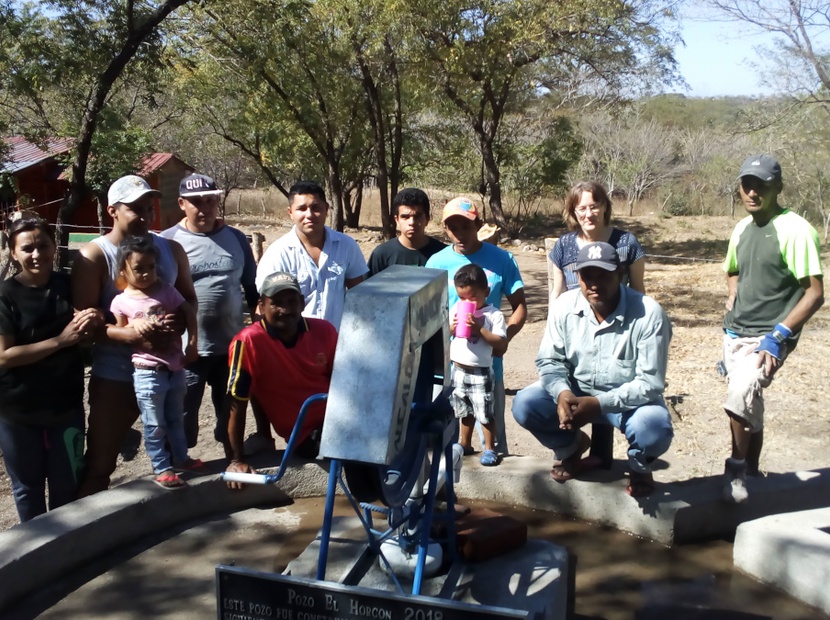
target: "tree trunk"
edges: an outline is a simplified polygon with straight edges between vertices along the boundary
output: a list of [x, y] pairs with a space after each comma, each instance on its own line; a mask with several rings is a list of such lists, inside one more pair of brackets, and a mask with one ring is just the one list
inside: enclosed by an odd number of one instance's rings
[[342, 183], [337, 165], [329, 161], [327, 165], [327, 190], [331, 201], [330, 210], [330, 224], [333, 229], [342, 232], [345, 224], [344, 217]]
[[391, 213], [389, 190], [389, 177], [386, 144], [386, 126], [383, 108], [383, 103], [379, 89], [364, 58], [362, 49], [357, 41], [353, 45], [361, 72], [363, 89], [366, 99], [366, 106], [375, 144], [376, 180], [379, 192], [381, 221], [384, 239], [391, 239], [395, 233], [394, 220]]
[[108, 201], [106, 192], [102, 191], [99, 191], [96, 196], [99, 235], [103, 235], [106, 234], [106, 210]]
[[56, 226], [56, 237], [58, 248], [55, 258], [55, 266], [60, 269], [68, 265], [68, 231], [64, 226], [73, 220], [75, 213], [82, 203], [85, 193], [87, 164], [98, 119], [113, 85], [121, 75], [139, 48], [171, 12], [190, 0], [168, 0], [160, 5], [137, 27], [132, 27], [133, 13], [128, 14], [129, 29], [127, 37], [119, 51], [106, 68], [98, 77], [86, 106], [75, 145], [75, 154], [71, 165], [72, 173], [69, 189], [59, 211]]
[[354, 219], [354, 223], [349, 224], [350, 227], [357, 228], [359, 225], [360, 216], [362, 208], [363, 192], [363, 180], [361, 179], [357, 186], [355, 192], [353, 212]]
[[491, 214], [495, 222], [506, 234], [510, 234], [511, 228], [503, 211], [500, 181], [500, 170], [493, 151], [492, 141], [482, 136], [480, 140], [482, 156], [482, 160], [484, 167], [485, 178], [489, 191], [489, 203]]

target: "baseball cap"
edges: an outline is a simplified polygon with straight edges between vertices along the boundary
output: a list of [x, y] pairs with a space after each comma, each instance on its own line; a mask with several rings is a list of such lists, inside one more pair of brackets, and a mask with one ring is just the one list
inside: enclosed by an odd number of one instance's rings
[[459, 196], [449, 201], [444, 207], [442, 217], [442, 222], [445, 222], [449, 217], [456, 216], [461, 216], [471, 220], [475, 220], [479, 218], [479, 213], [475, 204], [468, 198], [464, 196]]
[[128, 175], [120, 178], [113, 183], [110, 187], [107, 195], [108, 205], [113, 205], [121, 203], [126, 204], [131, 204], [148, 194], [154, 196], [161, 196], [161, 192], [150, 187], [149, 183], [141, 177], [136, 175]]
[[597, 267], [609, 271], [614, 271], [620, 266], [619, 257], [614, 247], [607, 243], [603, 242], [595, 242], [583, 246], [579, 251], [577, 258], [575, 269], [577, 271], [587, 267]]
[[264, 280], [259, 291], [261, 296], [271, 297], [284, 290], [289, 289], [294, 290], [302, 296], [302, 292], [296, 278], [288, 272], [278, 271], [267, 276]]
[[179, 196], [184, 198], [192, 196], [209, 195], [217, 195], [223, 192], [217, 188], [215, 181], [207, 175], [199, 174], [194, 173], [182, 179], [179, 186]]
[[782, 176], [781, 166], [775, 158], [769, 155], [763, 154], [761, 155], [754, 155], [747, 158], [742, 165], [738, 177], [739, 178], [746, 176], [754, 176], [766, 182], [774, 180], [781, 180]]

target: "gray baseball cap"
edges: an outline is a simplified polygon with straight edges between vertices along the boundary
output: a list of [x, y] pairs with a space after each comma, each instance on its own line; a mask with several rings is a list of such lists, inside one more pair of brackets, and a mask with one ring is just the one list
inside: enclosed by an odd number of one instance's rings
[[742, 164], [738, 178], [746, 176], [754, 176], [766, 182], [782, 179], [782, 173], [780, 164], [774, 157], [765, 154], [749, 156]]
[[131, 204], [148, 194], [154, 196], [161, 197], [161, 192], [150, 187], [149, 183], [141, 177], [136, 175], [128, 175], [120, 178], [111, 185], [108, 191], [108, 205], [115, 205], [120, 203], [127, 204]]
[[587, 267], [597, 267], [609, 271], [616, 271], [620, 264], [618, 254], [614, 247], [607, 243], [603, 242], [595, 242], [583, 246], [579, 251], [575, 267], [575, 272]]
[[289, 289], [293, 290], [303, 296], [302, 292], [296, 278], [288, 272], [278, 271], [267, 276], [264, 280], [259, 291], [261, 296], [271, 297], [284, 290]]

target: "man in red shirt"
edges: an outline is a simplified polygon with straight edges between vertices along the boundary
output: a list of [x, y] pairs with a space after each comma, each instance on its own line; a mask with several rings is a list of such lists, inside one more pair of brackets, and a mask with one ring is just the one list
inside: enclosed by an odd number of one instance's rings
[[[262, 317], [258, 322], [245, 328], [235, 336], [229, 347], [230, 371], [228, 390], [231, 402], [228, 428], [231, 458], [227, 472], [251, 473], [253, 469], [243, 461], [243, 444], [248, 400], [254, 397], [278, 435], [287, 440], [291, 433], [303, 402], [311, 395], [328, 392], [332, 372], [337, 336], [335, 328], [326, 320], [302, 317], [304, 298], [296, 278], [287, 272], [276, 272], [266, 277], [259, 290]], [[309, 458], [316, 458], [325, 410], [325, 402], [317, 402], [310, 407], [298, 438], [296, 454]], [[240, 483], [229, 483], [230, 488], [241, 488]]]

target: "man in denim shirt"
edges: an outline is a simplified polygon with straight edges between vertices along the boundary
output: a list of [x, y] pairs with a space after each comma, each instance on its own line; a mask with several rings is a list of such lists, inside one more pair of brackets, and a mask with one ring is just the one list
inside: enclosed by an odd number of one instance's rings
[[597, 457], [580, 458], [590, 447], [590, 438], [578, 428], [589, 423], [611, 424], [623, 432], [629, 444], [628, 456], [630, 471], [628, 494], [641, 498], [653, 490], [652, 462], [669, 448], [673, 435], [670, 416], [662, 397], [671, 331], [670, 321], [660, 306], [652, 299], [621, 284], [623, 276], [616, 251], [607, 243], [597, 242], [582, 246], [577, 259], [580, 288], [564, 293], [551, 306], [545, 333], [536, 361], [540, 380], [517, 394], [513, 404], [513, 414], [517, 422], [554, 452], [553, 479], [561, 483], [599, 464]]

